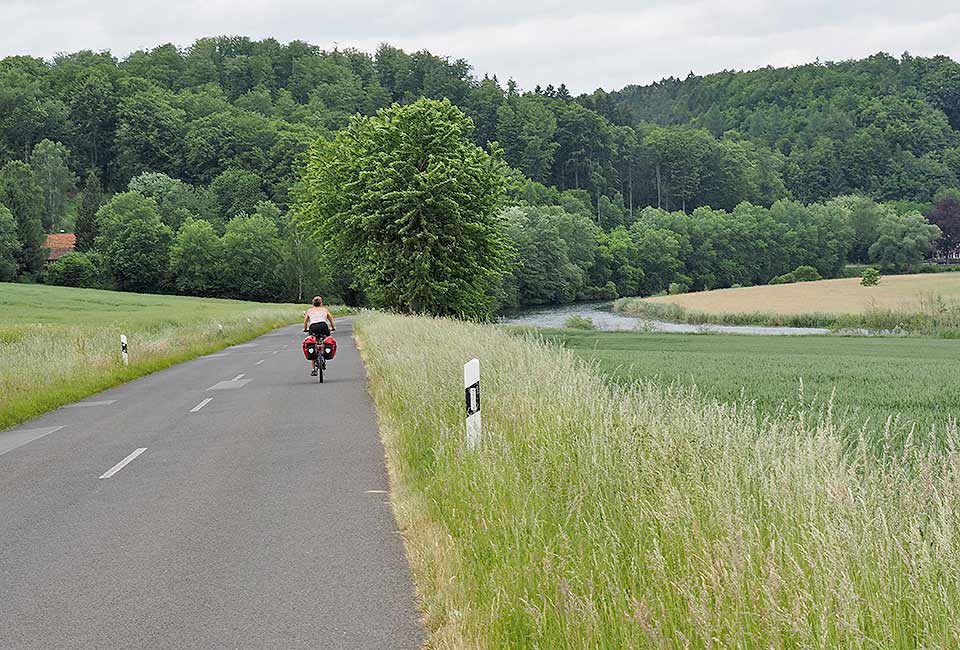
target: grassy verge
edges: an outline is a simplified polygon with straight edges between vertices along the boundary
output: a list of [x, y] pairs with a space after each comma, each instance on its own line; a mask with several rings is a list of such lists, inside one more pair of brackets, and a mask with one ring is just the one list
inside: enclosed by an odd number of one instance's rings
[[657, 303], [639, 298], [623, 298], [614, 302], [613, 311], [637, 317], [694, 324], [747, 325], [782, 327], [803, 327], [826, 328], [838, 331], [866, 329], [875, 332], [913, 334], [946, 338], [960, 338], [960, 305], [946, 302], [936, 297], [924, 297], [917, 311], [877, 308], [867, 309], [859, 313], [842, 314], [828, 313], [712, 312], [690, 310], [677, 304], [662, 302]]
[[819, 415], [827, 407], [854, 439], [863, 429], [870, 440], [884, 440], [889, 444], [910, 434], [939, 440], [960, 414], [960, 396], [956, 389], [956, 342], [920, 337], [887, 338], [877, 337], [844, 338], [824, 336], [800, 337], [676, 334], [628, 332], [582, 332], [567, 330], [542, 330], [542, 336], [558, 342], [590, 362], [605, 375], [624, 385], [644, 380], [662, 385], [679, 384], [697, 388], [704, 396], [727, 404], [752, 403], [761, 417], [779, 417], [782, 413]]
[[[203, 354], [253, 338], [272, 329], [302, 320], [303, 307], [292, 305], [272, 305], [234, 301], [150, 295], [32, 285], [0, 284], [0, 430], [104, 389]], [[120, 333], [129, 336], [130, 366], [122, 366], [119, 344]]]
[[[394, 498], [435, 647], [498, 648], [878, 648], [954, 647], [960, 644], [960, 625], [954, 615], [960, 603], [960, 454], [952, 450], [938, 454], [909, 439], [896, 454], [849, 454], [829, 417], [814, 424], [786, 416], [764, 421], [747, 406], [729, 407], [704, 399], [692, 389], [610, 384], [566, 349], [492, 328], [445, 321], [370, 315], [357, 324], [394, 480]], [[485, 442], [475, 453], [463, 450], [462, 363], [476, 355], [482, 360]]]

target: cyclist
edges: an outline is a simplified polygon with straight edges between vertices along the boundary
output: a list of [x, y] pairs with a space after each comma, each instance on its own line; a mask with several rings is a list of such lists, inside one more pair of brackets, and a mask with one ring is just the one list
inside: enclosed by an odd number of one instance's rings
[[[312, 306], [305, 312], [304, 327], [304, 332], [309, 332], [315, 336], [320, 344], [331, 332], [336, 330], [332, 316], [327, 308], [323, 307], [323, 300], [322, 296], [315, 296], [312, 301]], [[312, 367], [311, 375], [316, 376], [318, 372], [317, 368], [318, 360], [311, 361]]]

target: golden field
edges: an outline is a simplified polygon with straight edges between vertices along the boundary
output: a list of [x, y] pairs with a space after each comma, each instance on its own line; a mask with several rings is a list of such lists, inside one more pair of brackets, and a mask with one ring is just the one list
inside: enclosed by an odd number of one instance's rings
[[644, 301], [657, 304], [674, 304], [692, 312], [726, 314], [758, 312], [780, 314], [826, 313], [831, 314], [860, 314], [875, 310], [918, 311], [928, 299], [937, 296], [950, 303], [960, 302], [960, 273], [940, 273], [911, 275], [883, 276], [879, 285], [872, 287], [861, 287], [859, 278], [835, 279], [779, 285], [769, 285], [718, 290], [644, 298]]

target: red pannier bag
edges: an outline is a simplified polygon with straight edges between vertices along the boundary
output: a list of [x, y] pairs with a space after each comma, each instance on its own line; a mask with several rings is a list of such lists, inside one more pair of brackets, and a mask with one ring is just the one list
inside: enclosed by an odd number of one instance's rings
[[337, 344], [335, 340], [332, 336], [328, 336], [323, 340], [322, 347], [323, 358], [329, 360], [334, 358], [337, 350]]
[[309, 335], [304, 340], [302, 346], [304, 355], [307, 360], [312, 361], [317, 359], [319, 354], [319, 346], [316, 339], [313, 335]]

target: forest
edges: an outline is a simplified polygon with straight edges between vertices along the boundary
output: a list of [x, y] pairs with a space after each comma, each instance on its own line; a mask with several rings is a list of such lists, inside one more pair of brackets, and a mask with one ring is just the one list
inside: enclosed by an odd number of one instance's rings
[[[363, 292], [325, 258], [298, 217], [295, 198], [309, 147], [346, 129], [356, 115], [370, 116], [395, 104], [408, 105], [422, 99], [446, 99], [470, 119], [469, 138], [500, 164], [505, 185], [500, 219], [513, 258], [499, 293], [501, 307], [765, 283], [808, 265], [825, 278], [839, 275], [848, 262], [872, 263], [890, 270], [914, 270], [931, 254], [956, 248], [960, 220], [960, 148], [960, 65], [948, 58], [876, 55], [863, 60], [695, 76], [573, 97], [562, 83], [526, 90], [494, 77], [475, 77], [468, 61], [381, 45], [373, 55], [352, 49], [327, 51], [303, 42], [224, 37], [200, 39], [187, 49], [164, 45], [119, 59], [108, 52], [76, 52], [47, 60], [12, 56], [0, 61], [0, 279], [270, 300], [295, 299], [321, 291], [351, 302], [364, 302]], [[76, 232], [79, 252], [45, 267], [44, 232]]]

